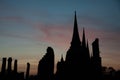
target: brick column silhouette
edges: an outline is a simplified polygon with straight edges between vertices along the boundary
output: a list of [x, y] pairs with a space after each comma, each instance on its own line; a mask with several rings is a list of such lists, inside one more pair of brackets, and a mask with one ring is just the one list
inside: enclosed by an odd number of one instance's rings
[[26, 80], [28, 80], [29, 76], [30, 68], [30, 63], [27, 63], [26, 75]]
[[17, 60], [15, 60], [14, 63], [14, 72], [17, 73]]
[[4, 74], [5, 74], [6, 66], [6, 60], [5, 56], [2, 60], [2, 64], [1, 73]]
[[11, 73], [12, 69], [12, 57], [9, 57], [8, 60], [8, 68], [7, 69], [8, 73]]

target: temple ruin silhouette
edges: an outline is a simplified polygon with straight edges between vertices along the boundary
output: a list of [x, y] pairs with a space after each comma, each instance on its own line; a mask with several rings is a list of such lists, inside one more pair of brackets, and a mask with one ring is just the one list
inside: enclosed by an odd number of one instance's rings
[[[70, 47], [67, 52], [66, 55], [65, 59], [64, 60], [62, 55], [60, 62], [59, 60], [56, 67], [57, 69], [56, 73], [54, 73], [54, 64], [55, 66], [54, 60], [55, 56], [54, 55], [54, 51], [52, 47], [48, 47], [47, 50], [46, 54], [40, 60], [38, 64], [38, 67], [37, 74], [33, 76], [30, 76], [29, 71], [30, 73], [30, 63], [27, 63], [26, 74], [23, 73], [25, 72], [18, 72], [17, 60], [14, 60], [14, 70], [12, 70], [12, 57], [10, 57], [7, 59], [6, 57], [2, 59], [2, 65], [0, 75], [0, 80], [89, 80], [120, 80], [120, 71], [116, 71], [112, 68], [110, 68], [110, 70], [109, 74], [106, 74], [106, 68], [102, 66], [102, 60], [100, 55], [99, 44], [99, 40], [97, 37], [92, 43], [92, 54], [90, 54], [89, 49], [89, 44], [87, 40], [86, 41], [85, 30], [83, 27], [83, 32], [82, 39], [80, 39], [79, 34], [77, 20], [76, 12], [75, 11], [74, 21], [73, 34]], [[6, 64], [8, 61], [7, 70], [6, 68]]]
[[76, 13], [75, 11], [74, 24], [73, 34], [72, 38], [71, 45], [68, 51], [67, 52], [65, 60], [64, 61], [62, 57], [61, 61], [58, 63], [57, 68], [57, 72], [55, 78], [57, 80], [80, 80], [82, 79], [87, 80], [88, 78], [92, 80], [101, 80], [102, 76], [102, 71], [101, 73], [102, 69], [101, 60], [99, 48], [99, 40], [97, 37], [94, 42], [93, 40], [92, 46], [93, 52], [91, 57], [90, 55], [88, 43], [86, 40], [85, 34], [85, 30], [83, 28], [83, 32], [82, 41], [80, 39], [79, 34], [77, 20]]

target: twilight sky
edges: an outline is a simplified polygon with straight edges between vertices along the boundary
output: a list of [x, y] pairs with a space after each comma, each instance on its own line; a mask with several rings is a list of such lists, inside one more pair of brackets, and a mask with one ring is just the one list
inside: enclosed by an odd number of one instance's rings
[[77, 17], [79, 30], [80, 38], [82, 38], [82, 30], [84, 26], [86, 32], [86, 36], [89, 41], [90, 52], [92, 53], [91, 46], [92, 42], [96, 39], [94, 38], [99, 38], [100, 50], [100, 54], [102, 58], [102, 65], [105, 66], [111, 66], [115, 68], [116, 69], [120, 69], [120, 35], [119, 37], [120, 31], [120, 1], [118, 0], [0, 0], [0, 70], [1, 68], [1, 61], [3, 57], [13, 57], [13, 60], [18, 58], [18, 63], [19, 71], [25, 71], [26, 65], [29, 61], [31, 65], [31, 69], [30, 73], [32, 74], [36, 74], [36, 73], [38, 62], [46, 52], [47, 47], [50, 46], [54, 48], [55, 56], [55, 63], [59, 60], [62, 54], [63, 54], [64, 58], [65, 58], [66, 53], [69, 48], [72, 36], [72, 32], [74, 19], [74, 12], [76, 9], [77, 13]]

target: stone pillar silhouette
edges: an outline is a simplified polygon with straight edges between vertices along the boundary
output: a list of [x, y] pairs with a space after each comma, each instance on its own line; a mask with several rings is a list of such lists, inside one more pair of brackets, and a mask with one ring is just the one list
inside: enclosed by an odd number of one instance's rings
[[8, 73], [11, 73], [12, 69], [12, 57], [9, 57], [8, 60], [8, 68], [7, 69]]
[[30, 63], [27, 63], [26, 75], [26, 80], [30, 79], [29, 78], [30, 67]]
[[17, 73], [17, 60], [15, 60], [14, 63], [14, 72]]
[[6, 66], [6, 58], [3, 58], [2, 60], [2, 64], [1, 73], [4, 74], [5, 74]]
[[99, 39], [97, 37], [93, 43], [92, 43], [93, 55], [95, 57], [100, 57], [100, 56], [99, 53], [100, 55], [99, 46]]
[[93, 55], [91, 58], [92, 71], [93, 73], [92, 72], [93, 76], [93, 79], [96, 80], [102, 80], [102, 66], [100, 54], [99, 47], [99, 39], [97, 37], [93, 43], [92, 42]]

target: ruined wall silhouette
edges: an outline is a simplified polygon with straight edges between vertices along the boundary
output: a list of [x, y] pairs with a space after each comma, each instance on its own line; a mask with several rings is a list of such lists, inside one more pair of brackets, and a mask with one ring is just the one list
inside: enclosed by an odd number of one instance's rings
[[54, 52], [52, 48], [50, 47], [48, 47], [47, 50], [47, 52], [39, 62], [38, 67], [38, 73], [37, 74], [39, 79], [42, 80], [53, 80], [54, 76]]

